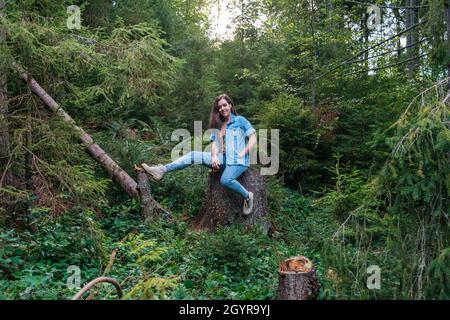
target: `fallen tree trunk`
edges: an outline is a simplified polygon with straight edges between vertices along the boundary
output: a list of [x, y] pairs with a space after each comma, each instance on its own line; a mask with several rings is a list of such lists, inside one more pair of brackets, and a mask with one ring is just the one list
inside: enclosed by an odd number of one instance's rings
[[278, 299], [283, 300], [313, 300], [318, 298], [320, 288], [316, 273], [311, 261], [307, 258], [303, 256], [296, 256], [285, 260], [280, 265], [279, 274], [278, 295]]
[[220, 184], [220, 179], [222, 172], [218, 172], [210, 171], [208, 179], [208, 188], [201, 207], [198, 214], [195, 219], [193, 226], [195, 230], [204, 230], [212, 232], [219, 226], [225, 226], [234, 223], [243, 224], [248, 228], [260, 222], [267, 233], [271, 225], [268, 219], [268, 211], [265, 182], [264, 179], [256, 169], [250, 168], [237, 179], [247, 190], [254, 193], [254, 208], [252, 213], [247, 216], [243, 215], [243, 206], [244, 200], [240, 195], [233, 191], [228, 189]]
[[112, 179], [121, 185], [121, 186], [130, 197], [138, 197], [137, 184], [113, 159], [92, 139], [90, 135], [85, 132], [82, 128], [76, 125], [72, 117], [64, 111], [54, 99], [31, 77], [28, 80], [28, 74], [22, 67], [15, 63], [14, 66], [19, 73], [21, 78], [29, 84], [34, 93], [38, 95], [52, 111], [59, 115], [65, 122], [70, 123], [78, 134], [83, 144], [94, 159], [102, 165], [110, 175]]
[[151, 189], [148, 177], [144, 170], [142, 168], [135, 166], [135, 171], [137, 174], [137, 188], [141, 201], [141, 214], [144, 220], [150, 219], [151, 220], [163, 214], [168, 214], [168, 211], [161, 206], [151, 195]]

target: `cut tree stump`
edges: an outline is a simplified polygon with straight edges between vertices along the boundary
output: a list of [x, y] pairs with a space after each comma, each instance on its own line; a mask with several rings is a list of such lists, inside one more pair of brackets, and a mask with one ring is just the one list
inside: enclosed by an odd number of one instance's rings
[[198, 214], [195, 219], [193, 225], [194, 229], [198, 231], [202, 230], [212, 232], [218, 227], [236, 223], [244, 225], [247, 229], [258, 222], [262, 224], [263, 227], [266, 232], [270, 229], [270, 223], [268, 219], [268, 211], [266, 191], [266, 187], [264, 177], [260, 175], [259, 170], [250, 168], [237, 179], [249, 192], [254, 192], [254, 205], [253, 212], [246, 217], [243, 213], [243, 209], [244, 199], [238, 194], [220, 184], [220, 178], [223, 171], [218, 172], [210, 171], [208, 178], [208, 186], [206, 194]]
[[278, 296], [278, 300], [316, 300], [319, 294], [320, 286], [316, 276], [316, 272], [311, 260], [303, 256], [297, 256], [284, 260], [280, 265], [279, 273]]

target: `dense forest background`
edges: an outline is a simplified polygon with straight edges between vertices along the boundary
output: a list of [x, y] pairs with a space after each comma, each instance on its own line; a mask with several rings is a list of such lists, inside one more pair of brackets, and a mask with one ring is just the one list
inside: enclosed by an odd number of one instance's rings
[[[0, 299], [69, 299], [78, 291], [68, 284], [68, 266], [80, 267], [81, 285], [103, 274], [119, 280], [128, 299], [276, 299], [279, 261], [300, 253], [314, 260], [321, 286], [320, 299], [450, 299], [449, 159], [450, 143], [447, 67], [450, 63], [445, 0], [308, 0], [143, 0], [95, 1], [2, 0], [0, 32]], [[120, 166], [133, 176], [134, 163], [166, 163], [176, 142], [171, 140], [171, 133], [179, 127], [193, 132], [194, 121], [202, 120], [205, 131], [214, 96], [227, 92], [234, 100], [238, 113], [249, 119], [256, 128], [280, 129], [280, 170], [276, 176], [267, 176], [267, 191], [273, 228], [268, 235], [256, 228], [247, 233], [236, 224], [213, 233], [195, 232], [189, 228], [205, 193], [208, 170], [198, 165], [173, 173], [151, 187], [156, 200], [170, 210], [171, 216], [145, 222], [140, 215], [140, 203], [126, 194], [88, 154], [70, 126], [52, 113], [18, 75], [15, 65], [20, 64]], [[220, 17], [226, 9], [233, 12], [231, 38], [217, 39], [210, 10]], [[381, 288], [367, 289], [367, 267], [377, 264], [381, 271]], [[67, 23], [69, 5], [81, 7], [81, 29], [70, 29]], [[381, 23], [373, 30], [367, 26], [369, 4], [378, 4], [381, 9]], [[116, 299], [115, 290], [106, 284], [89, 293], [92, 299]]]

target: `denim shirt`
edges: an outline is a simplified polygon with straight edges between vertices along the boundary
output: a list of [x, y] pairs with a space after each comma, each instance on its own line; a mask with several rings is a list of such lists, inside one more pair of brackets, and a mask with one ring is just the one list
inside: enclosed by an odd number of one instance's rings
[[[225, 161], [226, 165], [237, 165], [250, 166], [249, 161], [249, 153], [246, 153], [244, 157], [239, 157], [239, 153], [245, 148], [246, 140], [251, 134], [257, 132], [246, 118], [242, 116], [237, 116], [231, 113], [229, 123], [227, 123], [225, 131]], [[213, 129], [213, 132], [210, 137], [210, 141], [216, 144], [219, 150], [221, 150], [221, 142], [218, 138], [219, 129]]]

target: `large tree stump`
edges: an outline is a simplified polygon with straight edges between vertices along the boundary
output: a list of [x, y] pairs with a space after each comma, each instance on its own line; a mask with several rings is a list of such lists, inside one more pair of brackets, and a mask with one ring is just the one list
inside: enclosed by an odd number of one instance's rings
[[264, 177], [260, 175], [259, 171], [255, 169], [250, 168], [237, 179], [248, 191], [254, 192], [254, 205], [253, 212], [247, 216], [243, 214], [243, 209], [244, 199], [238, 194], [220, 184], [220, 179], [222, 171], [218, 172], [210, 171], [208, 178], [208, 188], [201, 207], [193, 225], [195, 230], [204, 230], [212, 232], [219, 226], [225, 226], [234, 223], [244, 224], [247, 228], [260, 221], [265, 231], [268, 231], [270, 226], [268, 218], [268, 212], [265, 181]]
[[283, 300], [312, 300], [317, 299], [320, 287], [316, 276], [316, 272], [310, 260], [303, 256], [296, 256], [285, 260], [280, 264], [279, 275], [278, 295], [278, 299]]

